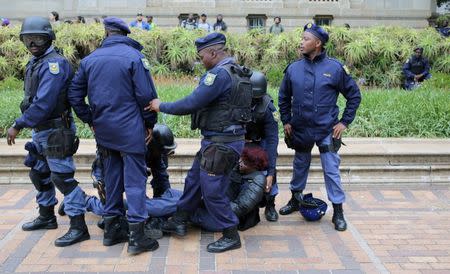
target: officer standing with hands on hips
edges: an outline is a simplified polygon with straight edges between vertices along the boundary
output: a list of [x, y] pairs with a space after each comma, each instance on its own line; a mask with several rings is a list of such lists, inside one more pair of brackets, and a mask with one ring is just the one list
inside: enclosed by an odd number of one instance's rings
[[[141, 52], [143, 48], [138, 42], [128, 37], [130, 30], [123, 20], [113, 17], [104, 18], [106, 37], [99, 48], [82, 60], [69, 90], [69, 100], [79, 118], [93, 128], [104, 167], [104, 179], [106, 183], [106, 202], [104, 210], [105, 226], [103, 244], [109, 246], [122, 242], [128, 241], [128, 253], [137, 254], [146, 251], [152, 251], [158, 248], [158, 242], [144, 235], [144, 225], [148, 215], [145, 205], [146, 197], [146, 183], [147, 177], [145, 159], [146, 145], [151, 139], [153, 127], [157, 119], [157, 113], [144, 111], [146, 104], [157, 96], [155, 88], [149, 70], [149, 63]], [[125, 213], [123, 201], [123, 192], [125, 192], [128, 203], [127, 215], [129, 231], [128, 237], [127, 224], [122, 220]], [[84, 102], [87, 95], [89, 106]]]
[[[350, 75], [347, 68], [335, 59], [328, 57], [324, 49], [329, 37], [328, 33], [320, 26], [310, 23], [305, 26], [300, 48], [304, 58], [289, 65], [285, 70], [285, 74], [279, 92], [279, 103], [280, 113], [288, 146], [295, 149], [294, 167], [293, 176], [290, 185], [292, 196], [288, 204], [280, 209], [280, 214], [285, 215], [299, 210], [299, 204], [302, 200], [302, 192], [305, 188], [311, 160], [311, 151], [315, 143], [319, 147], [320, 155], [328, 198], [332, 202], [334, 211], [332, 220], [337, 231], [345, 231], [347, 226], [343, 213], [342, 204], [345, 200], [345, 194], [342, 187], [339, 168], [340, 158], [337, 152], [341, 144], [342, 134], [354, 119], [361, 100], [360, 90]], [[340, 120], [338, 119], [339, 109], [336, 103], [340, 92], [347, 100], [345, 109]]]
[[173, 233], [179, 236], [185, 236], [187, 232], [187, 222], [192, 214], [200, 207], [203, 202], [214, 226], [223, 230], [223, 237], [207, 246], [207, 252], [221, 252], [242, 247], [237, 228], [239, 221], [231, 209], [230, 202], [226, 194], [230, 182], [229, 175], [232, 169], [237, 163], [244, 146], [245, 124], [252, 118], [250, 109], [252, 93], [249, 77], [251, 72], [237, 65], [233, 59], [226, 52], [226, 37], [220, 33], [213, 33], [196, 40], [195, 44], [200, 58], [207, 71], [201, 78], [198, 87], [189, 95], [177, 101], [169, 103], [161, 103], [158, 99], [152, 100], [146, 109], [176, 115], [184, 115], [191, 114], [191, 129], [199, 128], [203, 137], [200, 150], [197, 154], [185, 180], [184, 192], [177, 205], [177, 210], [173, 217], [162, 225], [162, 231]]
[[55, 245], [60, 247], [69, 245], [86, 240], [90, 238], [84, 216], [85, 210], [84, 203], [85, 195], [74, 178], [75, 166], [72, 157], [78, 147], [78, 139], [75, 135], [76, 130], [67, 98], [67, 90], [73, 75], [73, 70], [67, 59], [56, 51], [52, 45], [55, 35], [48, 19], [41, 17], [28, 17], [23, 22], [20, 34], [20, 39], [33, 56], [26, 66], [25, 85], [24, 91], [25, 95], [20, 107], [22, 114], [8, 130], [7, 137], [8, 145], [12, 145], [21, 129], [26, 128], [32, 128], [32, 142], [28, 142], [25, 146], [29, 153], [24, 164], [31, 168], [29, 175], [31, 181], [37, 190], [36, 201], [39, 206], [39, 216], [34, 220], [23, 225], [22, 229], [26, 231], [41, 229], [57, 229], [57, 223], [53, 208], [58, 202], [55, 196], [55, 187], [64, 194], [64, 198], [66, 205], [66, 212], [70, 219], [70, 228], [66, 234], [55, 241]]

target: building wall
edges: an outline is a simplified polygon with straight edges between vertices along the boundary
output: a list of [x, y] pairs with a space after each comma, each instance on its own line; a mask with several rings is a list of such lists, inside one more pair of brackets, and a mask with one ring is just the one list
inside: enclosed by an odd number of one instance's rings
[[47, 0], [0, 0], [0, 17], [6, 17], [18, 21], [27, 16], [34, 15], [47, 16], [49, 12], [54, 10], [58, 11], [62, 19], [71, 19], [79, 15], [87, 17], [99, 17], [103, 15], [118, 16], [130, 22], [134, 18], [137, 12], [141, 12], [145, 15], [154, 15], [155, 23], [162, 27], [172, 27], [178, 24], [178, 15], [189, 13], [205, 13], [209, 16], [208, 21], [214, 23], [216, 15], [220, 13], [224, 15], [224, 20], [229, 26], [229, 31], [237, 31], [242, 32], [247, 30], [247, 21], [246, 17], [250, 14], [259, 14], [267, 16], [266, 24], [267, 28], [271, 25], [275, 16], [281, 16], [283, 25], [289, 30], [311, 21], [315, 15], [333, 15], [332, 25], [342, 25], [348, 22], [352, 27], [378, 25], [399, 25], [419, 28], [428, 26], [427, 20], [436, 9], [436, 0], [182, 0]]

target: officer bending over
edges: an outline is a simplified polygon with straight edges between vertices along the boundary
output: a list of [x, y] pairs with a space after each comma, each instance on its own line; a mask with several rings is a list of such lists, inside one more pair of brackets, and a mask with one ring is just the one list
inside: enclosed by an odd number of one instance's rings
[[[311, 160], [311, 151], [315, 143], [319, 147], [320, 155], [328, 198], [333, 204], [334, 212], [332, 220], [337, 231], [345, 231], [347, 226], [343, 215], [342, 204], [345, 200], [345, 194], [342, 186], [339, 168], [340, 158], [337, 152], [341, 144], [341, 138], [342, 134], [354, 119], [361, 100], [361, 95], [358, 87], [346, 68], [338, 61], [327, 56], [324, 47], [329, 37], [324, 29], [311, 23], [305, 26], [300, 48], [304, 58], [291, 64], [286, 68], [284, 77], [279, 92], [279, 104], [281, 119], [288, 145], [295, 150], [295, 156], [293, 164], [293, 177], [290, 184], [292, 196], [288, 204], [280, 209], [280, 214], [285, 215], [299, 210], [299, 204], [302, 200], [302, 193], [305, 188]], [[344, 111], [340, 120], [338, 119], [339, 109], [336, 103], [340, 92], [347, 101]]]
[[177, 211], [171, 219], [162, 226], [163, 231], [181, 236], [185, 236], [187, 232], [187, 222], [192, 214], [199, 208], [203, 201], [213, 223], [223, 231], [223, 237], [207, 246], [207, 252], [221, 252], [242, 247], [237, 228], [239, 220], [231, 209], [226, 192], [229, 185], [229, 174], [239, 158], [244, 146], [245, 125], [250, 119], [250, 109], [252, 93], [249, 79], [250, 72], [236, 64], [233, 58], [229, 57], [225, 49], [226, 37], [220, 33], [213, 33], [196, 40], [197, 51], [203, 64], [208, 71], [201, 78], [198, 87], [188, 96], [175, 102], [167, 103], [162, 103], [157, 99], [152, 101], [147, 109], [178, 115], [192, 114], [192, 129], [200, 128], [203, 136], [200, 150], [197, 154], [185, 180], [184, 192], [177, 205]]
[[66, 205], [66, 212], [70, 219], [70, 228], [66, 234], [55, 241], [55, 245], [60, 247], [70, 245], [90, 238], [84, 217], [85, 210], [84, 203], [84, 193], [74, 178], [75, 166], [72, 156], [78, 148], [78, 139], [75, 135], [76, 130], [67, 98], [67, 90], [73, 75], [73, 70], [67, 59], [56, 51], [52, 45], [55, 35], [47, 18], [39, 17], [27, 17], [23, 23], [19, 38], [33, 56], [26, 66], [25, 85], [25, 95], [20, 107], [22, 114], [8, 130], [7, 139], [8, 145], [14, 144], [15, 138], [22, 128], [32, 128], [32, 142], [26, 143], [26, 148], [29, 152], [26, 162], [27, 166], [31, 168], [29, 175], [32, 182], [37, 190], [36, 201], [39, 206], [39, 216], [34, 220], [23, 225], [22, 229], [26, 231], [41, 229], [57, 229], [57, 223], [53, 208], [58, 202], [55, 196], [55, 187], [64, 194], [64, 198]]

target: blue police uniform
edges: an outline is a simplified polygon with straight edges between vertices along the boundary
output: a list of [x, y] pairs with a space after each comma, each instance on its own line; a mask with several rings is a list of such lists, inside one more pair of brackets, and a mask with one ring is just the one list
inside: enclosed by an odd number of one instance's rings
[[[39, 205], [47, 207], [56, 205], [58, 201], [55, 196], [55, 185], [51, 182], [59, 179], [55, 177], [64, 178], [63, 184], [72, 185], [65, 194], [65, 202], [67, 205], [66, 213], [70, 216], [75, 216], [84, 214], [85, 210], [84, 203], [84, 193], [78, 185], [73, 176], [75, 170], [75, 166], [72, 156], [58, 158], [44, 155], [47, 148], [47, 142], [49, 135], [56, 129], [46, 126], [53, 119], [58, 119], [58, 117], [51, 117], [57, 104], [61, 92], [69, 86], [73, 73], [72, 67], [64, 57], [56, 53], [55, 49], [52, 45], [42, 56], [36, 57], [32, 57], [26, 67], [25, 88], [31, 88], [29, 82], [33, 74], [37, 73], [38, 84], [36, 95], [29, 106], [15, 122], [15, 127], [19, 129], [24, 128], [32, 128], [32, 144], [30, 144], [34, 160], [27, 164], [31, 167], [30, 176], [31, 180], [37, 185], [38, 192], [36, 196], [36, 201]], [[67, 123], [71, 130], [75, 133], [76, 129], [73, 121], [70, 117]], [[71, 117], [70, 110], [66, 114]], [[45, 62], [40, 61], [45, 59]]]
[[[420, 74], [424, 75], [417, 81], [421, 82], [427, 79], [431, 78], [430, 67], [428, 59], [422, 56], [418, 58], [414, 55], [410, 58], [409, 58], [403, 66], [403, 72], [405, 79], [404, 88], [407, 90], [413, 90], [416, 85], [415, 76]], [[423, 48], [416, 48], [416, 50], [420, 50], [423, 52]]]
[[[106, 203], [104, 216], [120, 216], [125, 214], [122, 196], [125, 190], [128, 202], [127, 220], [132, 223], [140, 223], [145, 221], [148, 216], [145, 206], [145, 191], [147, 178], [145, 161], [146, 143], [145, 145], [146, 128], [153, 128], [157, 118], [156, 113], [144, 111], [144, 107], [153, 99], [157, 97], [155, 88], [149, 70], [149, 63], [141, 52], [143, 48], [138, 42], [126, 36], [118, 35], [113, 35], [106, 38], [98, 49], [82, 60], [77, 73], [74, 78], [68, 94], [69, 100], [79, 118], [94, 127], [97, 144], [104, 149], [103, 161], [106, 186]], [[129, 28], [122, 21], [115, 18], [104, 20], [105, 28], [119, 30], [130, 34]], [[89, 105], [85, 103], [84, 99], [88, 95]]]
[[[279, 92], [279, 105], [282, 124], [291, 124], [293, 131], [292, 141], [296, 151], [293, 164], [294, 170], [290, 186], [292, 191], [301, 191], [305, 188], [311, 160], [311, 149], [315, 144], [321, 147], [331, 145], [333, 126], [340, 122], [347, 126], [354, 120], [356, 112], [361, 100], [361, 95], [358, 87], [345, 68], [340, 62], [327, 56], [325, 50], [312, 60], [304, 58], [289, 65], [286, 70]], [[328, 197], [331, 202], [338, 205], [345, 201], [345, 195], [341, 183], [339, 170], [340, 158], [336, 152], [329, 151], [320, 154]], [[310, 23], [305, 29], [323, 41], [328, 41], [328, 35], [320, 28]], [[336, 103], [340, 92], [347, 100], [346, 106], [341, 119], [338, 119], [339, 109]]]

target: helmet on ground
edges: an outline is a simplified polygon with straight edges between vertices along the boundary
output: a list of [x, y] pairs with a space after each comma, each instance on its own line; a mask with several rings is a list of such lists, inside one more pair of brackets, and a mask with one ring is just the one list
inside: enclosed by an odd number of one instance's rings
[[253, 72], [250, 78], [250, 81], [252, 85], [252, 97], [255, 98], [260, 98], [264, 96], [266, 94], [267, 90], [267, 80], [264, 74], [258, 71], [253, 71]]
[[156, 124], [153, 129], [152, 141], [151, 142], [150, 146], [156, 149], [161, 151], [163, 153], [169, 155], [173, 154], [177, 146], [176, 142], [174, 141], [174, 137], [173, 133], [170, 128], [166, 125], [162, 124]]
[[308, 193], [303, 196], [303, 200], [300, 203], [300, 208], [299, 210], [301, 215], [308, 221], [317, 221], [321, 219], [325, 214], [327, 209], [327, 205], [326, 202], [320, 199], [316, 198], [313, 197], [312, 193]]
[[24, 21], [21, 28], [20, 36], [20, 40], [23, 41], [23, 35], [31, 34], [40, 35], [47, 35], [50, 39], [51, 40], [55, 40], [55, 34], [49, 21], [47, 18], [37, 16], [33, 16], [31, 17], [27, 17]]

